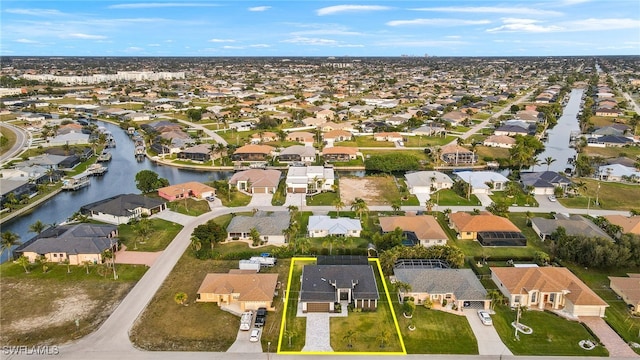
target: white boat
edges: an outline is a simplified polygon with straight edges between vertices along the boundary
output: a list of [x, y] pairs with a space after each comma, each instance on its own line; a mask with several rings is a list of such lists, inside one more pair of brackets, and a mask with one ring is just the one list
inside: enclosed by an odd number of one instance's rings
[[100, 164], [96, 163], [91, 165], [87, 168], [87, 172], [88, 172], [90, 176], [101, 176], [105, 174], [108, 170], [108, 167], [104, 166]]
[[84, 172], [77, 175], [73, 176], [69, 178], [63, 179], [63, 183], [62, 190], [72, 190], [74, 191], [84, 187], [90, 185], [91, 181], [89, 177], [89, 172]]

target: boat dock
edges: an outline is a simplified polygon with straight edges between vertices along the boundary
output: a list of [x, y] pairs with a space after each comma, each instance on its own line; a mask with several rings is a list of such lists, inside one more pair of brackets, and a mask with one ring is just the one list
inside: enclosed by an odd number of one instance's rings
[[79, 174], [63, 180], [63, 184], [62, 189], [65, 190], [69, 190], [74, 191], [84, 187], [90, 185], [91, 181], [89, 177], [90, 174], [88, 172], [84, 172]]
[[111, 161], [112, 157], [112, 154], [108, 151], [104, 150], [99, 156], [98, 155], [97, 162], [107, 162]]
[[88, 167], [86, 172], [91, 176], [101, 176], [105, 174], [108, 170], [108, 167], [95, 163], [97, 164], [93, 164]]

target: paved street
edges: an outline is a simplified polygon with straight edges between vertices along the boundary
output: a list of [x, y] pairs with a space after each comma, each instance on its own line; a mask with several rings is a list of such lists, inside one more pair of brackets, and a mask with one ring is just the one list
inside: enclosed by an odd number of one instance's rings
[[0, 127], [1, 127], [12, 132], [16, 135], [16, 141], [14, 145], [4, 153], [0, 154], [0, 164], [1, 164], [10, 159], [17, 156], [24, 150], [26, 150], [26, 146], [28, 146], [29, 136], [27, 132], [20, 128], [12, 125], [5, 122], [0, 122]]

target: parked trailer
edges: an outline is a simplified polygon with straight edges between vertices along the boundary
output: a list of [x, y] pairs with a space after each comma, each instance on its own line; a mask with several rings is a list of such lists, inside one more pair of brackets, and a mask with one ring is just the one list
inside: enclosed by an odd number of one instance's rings
[[273, 267], [277, 263], [277, 259], [273, 257], [252, 257], [251, 256], [250, 261], [257, 262], [262, 266], [269, 267]]
[[240, 330], [245, 331], [247, 331], [251, 328], [251, 324], [253, 319], [253, 313], [250, 311], [246, 312], [244, 312], [241, 316]]
[[240, 260], [239, 263], [239, 269], [242, 270], [255, 270], [253, 271], [259, 272], [260, 270], [261, 264], [258, 262], [250, 260]]

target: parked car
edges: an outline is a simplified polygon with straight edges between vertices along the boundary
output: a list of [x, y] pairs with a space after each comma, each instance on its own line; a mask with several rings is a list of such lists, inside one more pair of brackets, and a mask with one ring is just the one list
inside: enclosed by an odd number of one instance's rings
[[260, 337], [260, 329], [253, 329], [251, 332], [249, 340], [251, 342], [258, 342]]
[[252, 319], [254, 314], [250, 311], [246, 311], [248, 312], [243, 313], [241, 317], [241, 319], [240, 330], [247, 331], [251, 328]]
[[554, 195], [550, 195], [548, 198], [548, 200], [552, 202], [556, 202], [557, 199], [556, 198]]
[[211, 196], [209, 196], [205, 198], [207, 201], [211, 202], [215, 201], [215, 197]]
[[257, 309], [256, 315], [255, 326], [257, 327], [263, 327], [266, 321], [267, 312], [266, 308], [262, 307]]
[[488, 312], [484, 310], [478, 310], [478, 315], [483, 325], [491, 326], [492, 324], [492, 320]]

